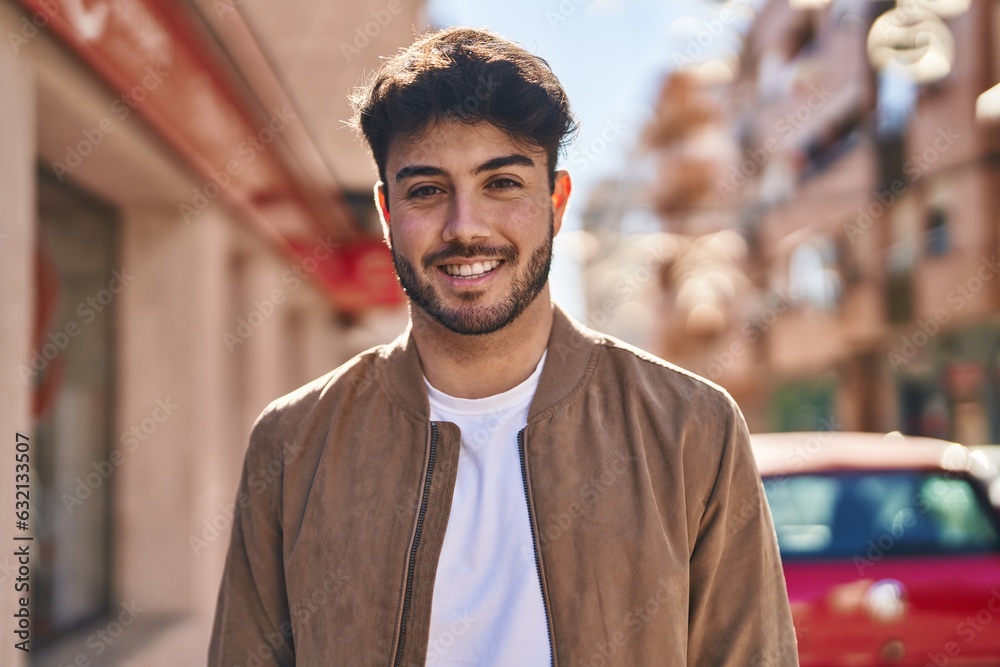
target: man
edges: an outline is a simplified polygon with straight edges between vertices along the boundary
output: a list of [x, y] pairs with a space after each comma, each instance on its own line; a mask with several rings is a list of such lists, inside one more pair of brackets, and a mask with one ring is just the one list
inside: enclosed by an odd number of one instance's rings
[[257, 420], [248, 450], [210, 650], [210, 665], [494, 665], [498, 666], [795, 665], [796, 645], [774, 533], [740, 411], [721, 389], [646, 353], [580, 326], [551, 303], [547, 281], [553, 238], [561, 226], [571, 188], [569, 174], [555, 168], [558, 151], [575, 127], [564, 92], [545, 62], [489, 32], [454, 28], [424, 37], [395, 57], [355, 96], [356, 119], [378, 166], [377, 204], [399, 278], [410, 302], [410, 327], [396, 342], [367, 351], [326, 376], [271, 404]]

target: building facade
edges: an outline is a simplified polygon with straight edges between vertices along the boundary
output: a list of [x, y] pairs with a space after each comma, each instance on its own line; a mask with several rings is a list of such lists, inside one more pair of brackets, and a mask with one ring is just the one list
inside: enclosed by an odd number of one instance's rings
[[[997, 51], [998, 7], [996, 2], [968, 3], [944, 16], [894, 7], [894, 3], [840, 0], [801, 10], [778, 0], [764, 3], [744, 37], [739, 69], [731, 83], [691, 89], [668, 82], [649, 135], [651, 148], [662, 156], [670, 173], [687, 173], [686, 179], [661, 178], [651, 197], [667, 229], [706, 239], [722, 230], [736, 231], [746, 244], [744, 289], [737, 289], [733, 307], [718, 331], [693, 341], [678, 332], [664, 343], [668, 355], [748, 397], [748, 419], [758, 431], [827, 428], [904, 432], [950, 438], [972, 444], [997, 441], [1000, 283], [996, 278], [998, 214], [996, 188], [997, 124], [976, 111], [977, 99], [1000, 79]], [[736, 144], [735, 160], [719, 151], [698, 170], [685, 168], [692, 145], [722, 128]], [[919, 30], [939, 37], [940, 52], [930, 59], [911, 38]], [[667, 286], [666, 303], [676, 303], [681, 285]], [[667, 309], [663, 318], [682, 321], [686, 312]], [[886, 34], [898, 38], [886, 57]], [[687, 123], [669, 120], [689, 108]]]
[[[30, 615], [30, 654], [6, 640], [0, 647], [0, 665], [192, 665], [204, 662], [247, 438], [254, 419], [266, 403], [402, 330], [407, 318], [370, 199], [376, 174], [362, 145], [339, 129], [351, 86], [424, 27], [423, 3], [395, 1], [287, 8], [266, 2], [165, 3], [130, 0], [82, 3], [0, 1], [0, 246], [4, 316], [0, 322], [0, 422], [6, 427], [9, 453], [0, 464], [0, 494], [14, 505], [16, 484], [28, 484], [23, 525], [10, 524], [0, 562], [0, 613], [15, 630]], [[14, 594], [24, 566], [30, 588]], [[18, 467], [15, 452], [30, 458], [28, 471]]]

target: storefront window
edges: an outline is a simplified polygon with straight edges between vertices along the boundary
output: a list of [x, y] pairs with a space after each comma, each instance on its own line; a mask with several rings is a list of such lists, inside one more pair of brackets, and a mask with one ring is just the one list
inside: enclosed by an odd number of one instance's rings
[[110, 590], [111, 518], [111, 452], [114, 399], [113, 316], [122, 267], [117, 264], [115, 211], [43, 173], [39, 179], [38, 226], [40, 254], [38, 261], [36, 335], [32, 352], [41, 354], [33, 377], [38, 483], [36, 490], [41, 514], [36, 525], [41, 557], [32, 573], [34, 639], [42, 645], [107, 611]]

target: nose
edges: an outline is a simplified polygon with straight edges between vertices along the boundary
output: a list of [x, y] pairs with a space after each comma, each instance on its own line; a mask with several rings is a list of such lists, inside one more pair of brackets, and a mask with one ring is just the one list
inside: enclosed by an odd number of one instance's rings
[[491, 236], [491, 229], [484, 211], [475, 205], [472, 197], [464, 194], [456, 194], [452, 199], [447, 212], [447, 221], [442, 233], [443, 241], [448, 242], [456, 242], [466, 244], [487, 239]]

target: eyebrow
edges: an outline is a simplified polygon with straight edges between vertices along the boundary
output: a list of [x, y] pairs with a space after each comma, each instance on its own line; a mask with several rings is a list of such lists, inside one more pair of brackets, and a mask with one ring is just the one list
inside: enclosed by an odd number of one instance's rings
[[[536, 163], [529, 157], [522, 154], [512, 154], [491, 159], [476, 167], [471, 173], [476, 175], [510, 166], [518, 166], [533, 167]], [[441, 176], [447, 174], [442, 168], [426, 165], [410, 165], [400, 169], [394, 177], [397, 183], [405, 179], [417, 176]]]
[[530, 157], [522, 154], [513, 154], [494, 158], [480, 165], [473, 170], [473, 174], [477, 175], [486, 172], [504, 168], [510, 166], [518, 166], [533, 167], [535, 163]]
[[445, 175], [445, 172], [440, 168], [424, 165], [411, 165], [402, 168], [395, 174], [395, 181], [398, 183], [404, 179], [419, 176], [434, 176]]

